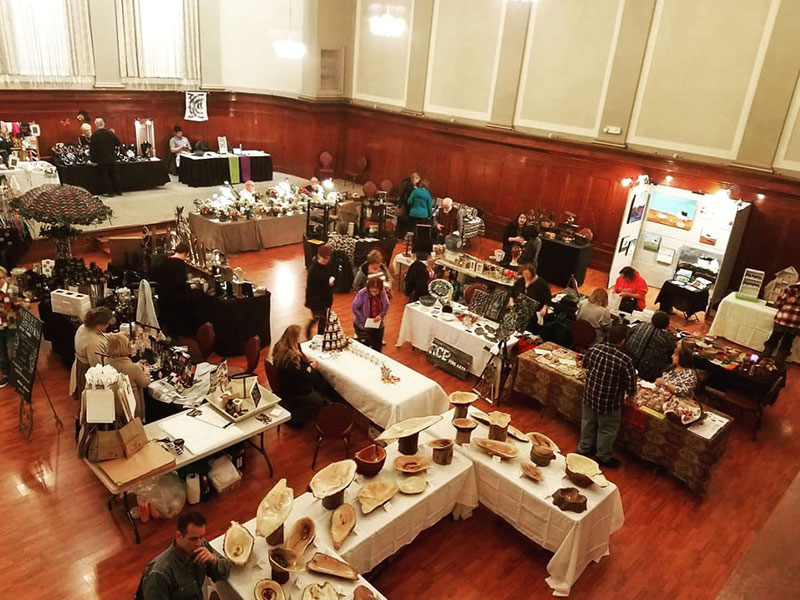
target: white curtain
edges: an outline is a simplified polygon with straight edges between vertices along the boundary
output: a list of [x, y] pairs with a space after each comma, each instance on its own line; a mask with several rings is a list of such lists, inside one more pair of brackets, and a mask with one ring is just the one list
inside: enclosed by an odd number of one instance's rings
[[123, 80], [130, 84], [164, 83], [165, 79], [177, 83], [196, 84], [200, 78], [198, 6], [197, 0], [116, 0], [119, 48]]
[[87, 84], [93, 82], [94, 66], [87, 0], [0, 0], [0, 83], [41, 85], [56, 84]]

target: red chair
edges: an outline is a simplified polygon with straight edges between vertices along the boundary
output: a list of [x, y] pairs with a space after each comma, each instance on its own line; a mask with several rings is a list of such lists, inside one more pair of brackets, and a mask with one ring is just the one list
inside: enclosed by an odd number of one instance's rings
[[276, 369], [272, 362], [267, 357], [264, 360], [264, 366], [266, 377], [270, 390], [276, 395], [280, 397], [281, 394], [278, 374]]
[[200, 356], [206, 361], [213, 352], [215, 341], [215, 333], [213, 324], [209, 322], [206, 322], [198, 328], [196, 335], [196, 339]]
[[345, 173], [346, 177], [354, 182], [363, 181], [369, 162], [366, 156], [361, 155], [357, 160], [354, 167], [349, 170]]
[[369, 198], [375, 196], [378, 191], [377, 185], [372, 181], [367, 181], [363, 186], [363, 190], [365, 197]]
[[352, 429], [353, 423], [352, 412], [348, 405], [341, 404], [330, 404], [322, 407], [317, 416], [316, 424], [317, 434], [316, 445], [312, 461], [312, 470], [315, 466], [321, 442], [326, 438], [332, 438], [341, 439], [345, 446], [346, 458], [349, 458], [350, 433]]
[[475, 292], [479, 290], [485, 293], [488, 292], [488, 286], [482, 283], [474, 283], [467, 286], [464, 292], [465, 301], [468, 306], [471, 301], [472, 297], [474, 296]]
[[385, 179], [381, 181], [380, 186], [381, 191], [383, 191], [390, 195], [394, 187], [394, 185], [392, 181], [388, 179]]
[[586, 352], [591, 345], [593, 345], [596, 339], [596, 332], [593, 326], [586, 319], [578, 319], [571, 325], [571, 331], [573, 343], [573, 347], [577, 352], [582, 353]]
[[317, 177], [321, 180], [333, 178], [334, 174], [333, 163], [333, 157], [329, 151], [322, 151], [318, 158], [320, 165], [317, 170]]
[[260, 338], [257, 336], [253, 336], [248, 338], [245, 344], [245, 354], [247, 366], [247, 372], [254, 373], [257, 368], [260, 356], [261, 346]]

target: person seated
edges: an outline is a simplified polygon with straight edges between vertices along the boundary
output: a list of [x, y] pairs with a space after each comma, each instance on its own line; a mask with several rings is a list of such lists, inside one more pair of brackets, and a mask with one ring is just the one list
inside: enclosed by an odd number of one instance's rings
[[323, 195], [323, 189], [317, 177], [312, 177], [307, 185], [303, 187], [301, 191], [305, 192], [306, 194], [313, 195]]
[[455, 233], [460, 233], [462, 226], [460, 209], [454, 208], [452, 198], [447, 197], [442, 200], [441, 206], [437, 212], [434, 222], [435, 228], [437, 232], [437, 239], [439, 243], [443, 243], [446, 237]]
[[365, 286], [368, 279], [375, 277], [381, 279], [388, 294], [391, 294], [392, 279], [388, 268], [383, 262], [383, 254], [379, 249], [375, 248], [368, 253], [366, 260], [356, 271], [353, 283], [353, 291], [358, 291]]
[[634, 310], [644, 311], [646, 303], [646, 296], [648, 289], [647, 283], [634, 268], [627, 266], [622, 269], [615, 283], [613, 290], [622, 297], [619, 308], [620, 311], [630, 313]]
[[[537, 275], [536, 270], [531, 264], [523, 264], [519, 270], [519, 276], [512, 289], [512, 298], [516, 298], [520, 295], [523, 294], [537, 301], [540, 307], [539, 314], [543, 317], [547, 313], [547, 309], [552, 301], [552, 296], [549, 285], [545, 280]], [[533, 333], [537, 333], [540, 327], [537, 315], [533, 315], [526, 329]]]
[[80, 127], [79, 147], [83, 147], [81, 148], [90, 146], [90, 140], [92, 133], [91, 124], [87, 123], [83, 123]]
[[667, 329], [669, 325], [669, 315], [662, 311], [656, 311], [650, 323], [639, 323], [629, 328], [626, 338], [624, 349], [632, 359], [640, 377], [646, 381], [653, 382], [672, 364], [672, 358], [677, 344], [675, 336]]
[[423, 296], [428, 295], [428, 285], [434, 277], [433, 264], [429, 251], [424, 249], [421, 249], [416, 252], [416, 260], [409, 267], [406, 273], [404, 281], [404, 292], [409, 298], [409, 302], [416, 302]]
[[518, 264], [532, 264], [534, 268], [538, 268], [538, 258], [542, 245], [542, 241], [539, 236], [539, 229], [537, 224], [529, 224], [524, 227], [522, 234], [525, 242], [522, 248], [522, 252], [518, 259]]
[[140, 417], [145, 423], [145, 404], [143, 390], [150, 384], [150, 376], [141, 363], [134, 363], [130, 357], [131, 353], [131, 345], [128, 336], [122, 333], [108, 335], [106, 343], [106, 351], [107, 357], [106, 364], [110, 365], [120, 373], [127, 375], [130, 381], [136, 402], [135, 417]]
[[317, 370], [317, 363], [308, 359], [304, 354], [300, 346], [302, 328], [298, 325], [290, 325], [273, 347], [272, 356], [272, 361], [276, 369], [283, 403], [285, 407], [292, 415], [288, 423], [292, 427], [301, 427], [310, 419], [314, 419], [319, 409], [327, 402], [320, 390], [325, 390], [324, 380]]
[[188, 511], [178, 516], [177, 529], [170, 547], [150, 561], [146, 567], [135, 596], [136, 600], [201, 600], [205, 597], [203, 591], [206, 577], [210, 577], [213, 581], [227, 580], [231, 570], [231, 562], [216, 552], [205, 539], [206, 531], [206, 518], [198, 511]]
[[508, 223], [504, 229], [502, 240], [502, 249], [504, 253], [504, 262], [510, 262], [511, 258], [511, 249], [513, 245], [521, 246], [525, 243], [525, 239], [523, 235], [524, 228], [528, 221], [527, 213], [521, 212], [516, 219]]
[[255, 195], [255, 183], [251, 180], [247, 180], [244, 185], [244, 189], [239, 192], [240, 198], [243, 200], [251, 201], [251, 202], [256, 200]]
[[690, 398], [694, 398], [697, 388], [699, 380], [699, 376], [697, 371], [694, 366], [694, 357], [691, 351], [681, 348], [678, 353], [677, 362], [677, 366], [671, 370], [667, 371], [661, 377], [656, 380], [656, 385], [662, 387], [679, 396]]
[[183, 131], [181, 125], [175, 125], [173, 129], [174, 135], [169, 142], [170, 154], [168, 168], [170, 173], [174, 175], [177, 174], [177, 162], [176, 157], [179, 153], [186, 152], [191, 152], [192, 148], [189, 140], [183, 135]]
[[571, 348], [573, 343], [572, 336], [572, 325], [576, 319], [577, 304], [576, 299], [572, 296], [565, 296], [554, 308], [554, 312], [544, 318], [544, 324], [541, 331], [541, 335], [544, 341], [552, 342], [566, 348]]
[[608, 292], [603, 288], [595, 288], [589, 297], [580, 304], [577, 315], [577, 319], [587, 320], [595, 330], [596, 334], [596, 342], [600, 342], [604, 340], [606, 333], [612, 322], [611, 312], [608, 308]]

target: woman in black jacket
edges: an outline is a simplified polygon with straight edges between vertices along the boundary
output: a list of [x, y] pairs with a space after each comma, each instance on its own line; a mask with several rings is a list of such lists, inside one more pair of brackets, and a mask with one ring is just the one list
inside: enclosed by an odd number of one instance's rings
[[326, 403], [325, 397], [317, 390], [324, 389], [324, 380], [316, 370], [317, 363], [308, 359], [303, 353], [300, 347], [301, 326], [291, 325], [285, 331], [273, 348], [272, 360], [277, 372], [282, 401], [285, 407], [292, 415], [288, 423], [292, 426], [302, 427], [307, 420], [315, 418], [316, 414], [321, 406]]
[[427, 263], [429, 256], [429, 252], [420, 250], [416, 254], [416, 259], [409, 267], [406, 273], [404, 281], [404, 291], [409, 298], [409, 302], [414, 302], [419, 300], [421, 296], [428, 295], [428, 285], [432, 278], [433, 274]]
[[518, 215], [516, 219], [508, 223], [504, 230], [502, 240], [502, 248], [505, 254], [503, 259], [507, 264], [511, 259], [511, 248], [515, 245], [522, 246], [525, 242], [523, 235], [523, 231], [527, 223], [527, 214], [523, 212]]
[[316, 256], [308, 270], [306, 291], [305, 306], [311, 310], [314, 319], [318, 321], [318, 333], [323, 334], [325, 326], [327, 314], [333, 304], [333, 287], [335, 280], [331, 266], [331, 251], [329, 246], [323, 245], [318, 248]]

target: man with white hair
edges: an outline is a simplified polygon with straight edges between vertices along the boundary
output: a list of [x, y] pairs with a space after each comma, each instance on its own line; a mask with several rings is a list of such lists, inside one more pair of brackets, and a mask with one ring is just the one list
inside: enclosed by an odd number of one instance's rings
[[92, 135], [92, 131], [90, 123], [83, 123], [80, 127], [80, 131], [79, 144], [82, 148], [90, 145], [90, 139]]
[[105, 128], [105, 121], [99, 117], [94, 120], [96, 129], [90, 139], [90, 160], [96, 169], [105, 193], [110, 196], [121, 195], [120, 183], [115, 164], [116, 158], [116, 147], [122, 145], [115, 133]]
[[438, 236], [440, 243], [449, 235], [461, 231], [461, 217], [460, 210], [453, 208], [453, 199], [448, 197], [442, 200], [442, 204], [437, 213], [435, 219], [435, 225], [438, 232]]

